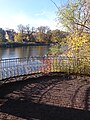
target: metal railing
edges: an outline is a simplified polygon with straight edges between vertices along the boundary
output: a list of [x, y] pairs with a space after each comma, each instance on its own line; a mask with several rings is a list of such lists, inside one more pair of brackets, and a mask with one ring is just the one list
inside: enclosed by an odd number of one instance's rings
[[34, 73], [41, 73], [58, 72], [67, 72], [69, 75], [70, 73], [81, 74], [90, 75], [90, 58], [78, 58], [72, 57], [72, 58], [65, 56], [67, 57], [57, 56], [45, 56], [43, 57], [37, 57], [21, 58], [5, 59], [1, 59], [0, 62], [0, 80], [3, 80], [4, 79], [13, 77], [18, 76], [28, 75]]
[[18, 58], [8, 59], [4, 59], [0, 60], [0, 79], [10, 78], [11, 77], [23, 75], [28, 74], [35, 73], [39, 72], [40, 69], [43, 65], [41, 61], [41, 57], [32, 57], [28, 58]]

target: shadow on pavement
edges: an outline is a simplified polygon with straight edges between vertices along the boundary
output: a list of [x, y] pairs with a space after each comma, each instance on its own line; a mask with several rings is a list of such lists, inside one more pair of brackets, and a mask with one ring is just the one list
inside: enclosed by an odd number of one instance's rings
[[60, 107], [51, 105], [41, 104], [33, 103], [27, 100], [21, 101], [23, 100], [8, 100], [5, 104], [1, 106], [0, 111], [4, 113], [9, 113], [7, 114], [13, 115], [17, 117], [20, 117], [27, 120], [32, 120], [33, 117], [33, 119], [44, 120], [90, 120], [90, 112], [88, 111], [81, 110], [77, 109], [69, 108]]
[[[42, 80], [42, 77], [38, 79], [33, 79], [35, 80], [30, 82], [30, 79], [25, 82], [10, 83], [9, 85], [5, 85], [0, 88], [0, 99], [5, 100], [3, 99], [7, 99], [0, 107], [0, 112], [5, 113], [9, 114], [7, 115], [12, 115], [17, 117], [21, 117], [22, 119], [29, 120], [90, 120], [90, 111], [86, 110], [88, 109], [89, 100], [88, 96], [90, 95], [90, 88], [87, 89], [86, 93], [86, 97], [85, 110], [83, 110], [67, 107], [55, 106], [54, 104], [46, 103], [48, 104], [36, 102], [33, 100], [32, 99], [33, 95], [41, 94], [39, 96], [44, 95], [39, 92], [45, 93], [44, 92], [45, 89], [48, 90], [52, 89], [53, 85], [60, 83], [60, 78], [61, 80], [65, 80], [65, 78], [63, 79], [63, 78], [61, 79], [59, 75], [59, 79], [55, 80], [53, 78], [51, 82], [51, 78], [50, 76], [47, 80], [45, 76], [45, 81]], [[14, 93], [16, 96], [16, 97], [15, 98], [11, 96], [9, 97], [6, 96], [14, 92]], [[21, 93], [25, 96], [24, 97], [20, 97]], [[34, 98], [35, 98], [37, 99], [38, 98], [34, 96]], [[19, 97], [17, 97], [18, 93], [19, 95]], [[15, 94], [15, 90], [17, 90], [16, 92]], [[48, 84], [47, 82], [48, 79]], [[46, 90], [45, 92], [47, 92]], [[25, 91], [25, 95], [24, 93]], [[55, 79], [55, 76], [54, 77]]]

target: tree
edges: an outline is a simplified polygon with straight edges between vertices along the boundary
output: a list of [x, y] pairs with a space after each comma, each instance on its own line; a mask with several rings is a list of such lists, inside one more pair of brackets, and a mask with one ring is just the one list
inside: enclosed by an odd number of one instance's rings
[[46, 42], [46, 36], [47, 32], [51, 29], [47, 26], [41, 26], [37, 28], [37, 38], [39, 42]]
[[25, 26], [21, 24], [20, 24], [16, 27], [18, 27], [17, 30], [18, 28], [18, 32], [23, 34], [25, 30]]
[[0, 42], [6, 41], [5, 40], [5, 32], [1, 27], [0, 29]]
[[46, 36], [46, 41], [47, 43], [51, 43], [52, 33], [52, 31], [50, 30], [48, 30]]
[[[90, 73], [90, 59], [89, 61], [90, 57], [90, 0], [68, 0], [68, 1], [65, 5], [60, 8], [56, 6], [58, 9], [58, 19], [59, 23], [63, 25], [66, 29], [67, 30], [69, 31], [69, 35], [67, 36], [67, 40], [68, 50], [64, 51], [63, 55], [67, 55], [71, 58], [70, 59], [66, 64], [68, 67], [68, 64], [67, 63], [70, 63], [70, 67], [74, 65], [75, 63], [74, 69], [76, 73], [81, 73], [81, 70], [83, 70], [82, 74], [83, 73]], [[70, 57], [76, 57], [77, 59], [77, 61], [73, 61], [75, 60]], [[80, 58], [84, 58], [83, 60]], [[65, 61], [63, 61], [64, 63], [65, 65]], [[80, 59], [77, 58], [79, 57]]]
[[46, 33], [51, 29], [47, 26], [41, 26], [37, 28], [38, 32], [42, 33]]
[[51, 32], [52, 34], [51, 40], [52, 42], [56, 42], [60, 44], [64, 41], [64, 37], [65, 39], [68, 34], [67, 32], [61, 31], [57, 29], [55, 30], [54, 30]]
[[18, 28], [18, 33], [22, 34], [22, 41], [27, 42], [33, 42], [34, 41], [35, 43], [35, 36], [34, 38], [33, 33], [35, 33], [35, 28], [33, 26], [30, 30], [30, 25], [28, 24], [25, 26], [21, 24], [17, 26]]
[[67, 4], [61, 8], [59, 9], [58, 10], [58, 21], [63, 24], [63, 26], [69, 30], [71, 32], [79, 31], [80, 32], [90, 31], [90, 10], [88, 5], [87, 4], [87, 0], [69, 0]]
[[16, 35], [15, 33], [14, 40], [16, 42], [22, 42], [23, 41], [22, 37], [22, 33], [17, 33]]
[[[69, 0], [67, 4], [60, 9], [58, 9], [58, 17], [59, 23], [60, 21], [69, 32], [69, 36], [67, 38], [68, 51], [65, 51], [67, 52], [63, 54], [67, 54], [69, 56], [75, 56], [80, 57], [87, 56], [89, 55], [90, 47], [90, 40], [88, 39], [90, 39], [89, 35], [90, 29], [90, 10], [88, 5], [87, 4], [88, 1], [86, 0]], [[84, 48], [86, 52], [87, 51], [86, 53], [84, 52]], [[84, 55], [85, 53], [87, 55]], [[89, 46], [89, 47], [85, 47], [88, 46]]]
[[82, 33], [79, 35], [78, 33], [74, 33], [70, 35], [67, 37], [67, 39], [68, 51], [66, 53], [67, 55], [71, 57], [71, 56], [84, 57], [90, 57], [90, 37], [89, 33]]
[[30, 29], [29, 23], [28, 26], [27, 24], [25, 28], [26, 32], [26, 37], [27, 41], [31, 42], [35, 42], [35, 36], [32, 34], [35, 33], [35, 28], [33, 27]]
[[18, 32], [19, 33], [15, 35], [15, 41], [21, 42], [21, 40], [22, 42], [24, 38], [25, 40], [25, 29], [26, 29], [24, 25], [20, 24], [17, 26]]
[[2, 38], [3, 38], [2, 34], [0, 32], [0, 42], [2, 42]]

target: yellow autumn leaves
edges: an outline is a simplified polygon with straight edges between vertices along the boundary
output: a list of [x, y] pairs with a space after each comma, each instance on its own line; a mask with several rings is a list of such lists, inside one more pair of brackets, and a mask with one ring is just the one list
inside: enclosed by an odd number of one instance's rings
[[[67, 37], [68, 50], [69, 48], [68, 54], [69, 58], [71, 56], [75, 56], [75, 57], [80, 55], [80, 52], [85, 49], [86, 52], [86, 50], [86, 48], [88, 52], [90, 48], [90, 44], [89, 40], [90, 38], [88, 33], [84, 33], [78, 34], [80, 33], [75, 33], [70, 35]], [[87, 54], [88, 53], [86, 53], [86, 54]]]

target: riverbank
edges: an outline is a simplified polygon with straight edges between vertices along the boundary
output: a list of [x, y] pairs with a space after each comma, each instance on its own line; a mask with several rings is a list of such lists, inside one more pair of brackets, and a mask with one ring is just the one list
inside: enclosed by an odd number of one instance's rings
[[3, 48], [9, 48], [16, 47], [29, 46], [49, 46], [50, 44], [51, 43], [38, 42], [23, 43], [11, 42], [13, 43], [9, 42], [6, 42], [8, 43], [0, 43], [0, 47]]

